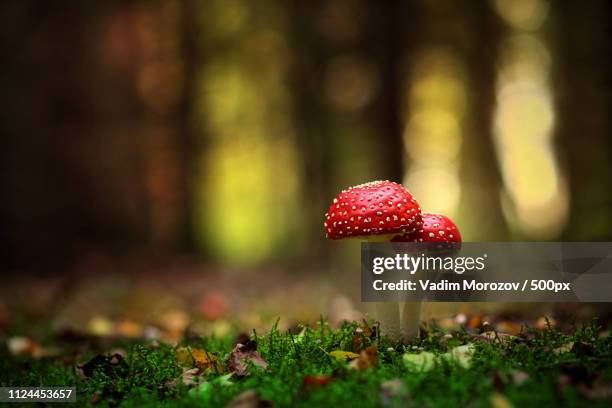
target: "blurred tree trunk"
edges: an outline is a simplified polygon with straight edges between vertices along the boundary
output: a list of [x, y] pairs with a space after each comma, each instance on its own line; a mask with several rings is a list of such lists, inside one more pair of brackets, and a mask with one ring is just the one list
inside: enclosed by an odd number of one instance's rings
[[290, 1], [289, 18], [292, 22], [289, 43], [293, 53], [293, 62], [291, 69], [289, 86], [293, 97], [299, 149], [303, 163], [303, 176], [301, 182], [302, 191], [306, 204], [303, 209], [303, 229], [305, 237], [305, 256], [316, 256], [324, 264], [327, 260], [328, 252], [325, 248], [326, 243], [324, 239], [323, 216], [332, 197], [337, 193], [333, 175], [335, 152], [332, 146], [333, 135], [331, 121], [322, 101], [323, 78], [325, 74], [325, 64], [332, 53], [321, 37], [314, 29], [313, 24], [321, 5], [314, 2]]
[[467, 214], [467, 224], [473, 226], [472, 235], [474, 239], [485, 241], [504, 241], [510, 238], [507, 224], [502, 212], [500, 192], [503, 186], [501, 171], [496, 155], [493, 137], [493, 118], [496, 95], [496, 61], [501, 31], [500, 20], [488, 2], [471, 2], [469, 7], [462, 5], [463, 17], [462, 21], [467, 35], [464, 51], [467, 66], [469, 98], [473, 101], [471, 119], [467, 123], [463, 148], [463, 167], [462, 178], [467, 181], [464, 185], [464, 196], [462, 200], [462, 212]]
[[120, 251], [153, 247], [175, 250], [188, 227], [188, 209], [180, 208], [189, 201], [187, 183], [190, 145], [187, 137], [180, 139], [176, 130], [181, 120], [177, 103], [181, 100], [181, 55], [177, 47], [180, 30], [178, 3], [121, 3], [99, 4], [93, 9], [73, 0], [61, 6], [38, 2], [3, 2], [1, 32], [3, 49], [2, 78], [4, 89], [2, 100], [4, 107], [2, 125], [5, 137], [0, 185], [3, 192], [0, 206], [5, 226], [7, 258], [30, 264], [36, 260], [48, 268], [55, 261], [65, 263], [90, 250]]
[[553, 11], [558, 22], [554, 30], [560, 61], [556, 64], [559, 89], [557, 123], [557, 131], [561, 156], [567, 166], [571, 197], [570, 222], [562, 238], [569, 241], [611, 240], [612, 220], [610, 213], [612, 206], [612, 167], [610, 157], [612, 150], [610, 115], [611, 106], [610, 95], [610, 60], [609, 41], [610, 29], [609, 16], [611, 11], [609, 2], [600, 0], [580, 3], [564, 2], [554, 3]]
[[[294, 1], [290, 3], [291, 47], [294, 52], [291, 81], [299, 139], [304, 171], [303, 186], [307, 204], [304, 217], [305, 234], [309, 237], [306, 250], [320, 257], [329, 245], [323, 238], [323, 215], [332, 199], [342, 189], [354, 184], [380, 179], [401, 180], [403, 172], [402, 123], [400, 113], [401, 74], [399, 65], [403, 57], [404, 41], [402, 34], [404, 5], [397, 1], [384, 5], [371, 1], [359, 1], [341, 0], [332, 2], [304, 2]], [[365, 87], [364, 94], [355, 94], [364, 98], [363, 104], [350, 100], [351, 96]]]
[[408, 2], [393, 0], [382, 4], [376, 1], [368, 0], [367, 5], [368, 24], [364, 36], [364, 52], [377, 62], [379, 67], [380, 89], [379, 94], [372, 105], [371, 110], [375, 123], [378, 149], [376, 153], [382, 156], [382, 167], [379, 178], [392, 180], [401, 183], [404, 173], [403, 125], [401, 96], [406, 84], [402, 69], [402, 64], [411, 44], [407, 44], [409, 39], [407, 27], [412, 25]]
[[178, 109], [179, 123], [178, 129], [179, 135], [180, 154], [183, 176], [180, 181], [181, 201], [181, 218], [178, 238], [180, 250], [192, 252], [196, 250], [195, 236], [193, 215], [195, 210], [196, 200], [193, 188], [193, 182], [196, 172], [196, 164], [201, 152], [201, 147], [195, 142], [195, 125], [192, 120], [194, 113], [194, 106], [197, 96], [197, 71], [203, 66], [203, 52], [198, 46], [199, 32], [195, 15], [196, 7], [193, 0], [182, 1], [180, 46], [183, 61], [181, 99]]

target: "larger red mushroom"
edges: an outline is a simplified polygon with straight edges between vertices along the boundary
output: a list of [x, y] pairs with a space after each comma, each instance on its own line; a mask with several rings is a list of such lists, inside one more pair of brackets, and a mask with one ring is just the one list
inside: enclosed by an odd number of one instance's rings
[[[334, 240], [350, 238], [357, 238], [369, 241], [390, 241], [399, 236], [412, 236], [422, 230], [422, 219], [420, 207], [416, 200], [408, 190], [401, 185], [390, 181], [375, 181], [352, 187], [341, 192], [334, 200], [325, 216], [324, 226], [328, 238]], [[396, 302], [377, 302], [375, 314], [380, 326], [381, 333], [397, 340], [401, 336], [399, 308]], [[420, 312], [420, 303], [417, 310], [408, 312], [412, 316]]]
[[389, 181], [375, 181], [352, 187], [341, 192], [333, 201], [326, 215], [325, 226], [328, 238], [333, 240], [351, 237], [370, 237], [378, 235], [389, 235], [392, 239], [395, 235], [413, 233], [420, 229], [422, 220], [420, 208], [417, 202], [409, 191], [399, 184]]

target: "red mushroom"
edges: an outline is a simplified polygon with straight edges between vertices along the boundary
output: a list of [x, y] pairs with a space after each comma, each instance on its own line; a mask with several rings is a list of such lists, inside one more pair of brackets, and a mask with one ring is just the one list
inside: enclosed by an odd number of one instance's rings
[[375, 235], [387, 235], [408, 234], [417, 231], [421, 225], [421, 213], [419, 205], [410, 192], [402, 186], [396, 183], [388, 181], [374, 181], [349, 188], [341, 192], [334, 200], [327, 213], [324, 224], [328, 238], [334, 240], [352, 237], [371, 237]]
[[[396, 236], [391, 241], [396, 242], [439, 243], [453, 245], [450, 249], [452, 251], [456, 250], [456, 245], [451, 244], [462, 242], [460, 231], [452, 220], [444, 215], [429, 213], [422, 213], [422, 227], [417, 231]], [[405, 302], [402, 314], [401, 330], [403, 339], [407, 339], [418, 334], [418, 323], [420, 319], [420, 303], [410, 302]], [[442, 252], [447, 252], [449, 248], [442, 248]]]
[[[334, 240], [349, 238], [360, 238], [370, 241], [390, 241], [398, 235], [407, 236], [417, 233], [421, 230], [422, 222], [421, 211], [419, 205], [410, 192], [401, 185], [390, 181], [374, 181], [349, 188], [341, 192], [334, 200], [325, 216], [324, 226], [328, 238]], [[380, 326], [381, 333], [395, 339], [401, 335], [400, 325], [399, 308], [396, 302], [378, 302], [376, 306], [376, 317]], [[419, 303], [417, 312], [421, 312]]]
[[462, 241], [460, 232], [455, 223], [449, 218], [443, 215], [430, 213], [422, 213], [422, 227], [417, 231], [410, 233], [403, 234], [392, 239], [393, 242], [418, 242], [433, 243], [437, 242], [456, 243], [461, 243]]

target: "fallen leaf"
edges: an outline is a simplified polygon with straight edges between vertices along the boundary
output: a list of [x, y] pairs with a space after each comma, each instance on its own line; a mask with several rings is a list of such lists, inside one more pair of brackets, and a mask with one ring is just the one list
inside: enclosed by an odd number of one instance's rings
[[370, 346], [360, 352], [358, 357], [352, 360], [349, 364], [349, 368], [358, 370], [363, 371], [378, 364], [378, 355], [376, 346]]
[[449, 352], [444, 354], [443, 358], [451, 359], [458, 363], [461, 366], [468, 369], [471, 365], [472, 358], [475, 352], [475, 348], [473, 344], [468, 344], [455, 347]]
[[349, 351], [337, 350], [335, 350], [331, 352], [330, 351], [329, 355], [337, 360], [337, 361], [344, 362], [347, 360], [351, 360], [359, 357], [359, 354], [354, 353]]
[[183, 366], [192, 367], [197, 367], [203, 371], [209, 370], [213, 370], [218, 373], [223, 372], [224, 368], [223, 365], [216, 356], [204, 350], [188, 346], [186, 347], [181, 347], [177, 348], [175, 354], [177, 362]]
[[255, 390], [248, 390], [241, 393], [237, 396], [228, 404], [226, 408], [264, 408], [273, 406], [271, 402], [266, 400], [263, 400]]
[[231, 372], [240, 377], [245, 376], [249, 374], [250, 366], [251, 364], [263, 370], [267, 368], [268, 364], [267, 363], [260, 354], [253, 346], [247, 347], [239, 342], [232, 351], [229, 358], [228, 367]]
[[374, 331], [372, 327], [370, 327], [364, 318], [363, 323], [364, 324], [357, 327], [354, 332], [352, 340], [352, 350], [359, 351], [368, 346], [369, 346], [376, 337], [375, 329]]
[[200, 369], [196, 367], [197, 368], [183, 368], [183, 372], [182, 372], [181, 376], [176, 379], [170, 380], [165, 383], [166, 387], [171, 389], [175, 388], [180, 383], [181, 383], [189, 387], [197, 385], [201, 383], [204, 379], [200, 376], [201, 372]]
[[434, 353], [428, 352], [420, 352], [422, 353], [413, 354], [407, 353], [403, 355], [403, 360], [405, 365], [410, 369], [415, 369], [419, 371], [425, 372], [430, 370], [434, 367], [436, 362], [436, 357]]
[[201, 372], [198, 367], [189, 369], [184, 367], [181, 377], [182, 383], [187, 386], [197, 385], [202, 382], [202, 377], [200, 376]]
[[398, 407], [405, 406], [407, 402], [410, 398], [409, 392], [405, 384], [402, 380], [398, 379], [393, 379], [381, 383], [380, 388], [380, 396], [381, 404], [385, 406], [389, 406]]
[[469, 318], [466, 324], [466, 328], [471, 329], [477, 329], [481, 327], [484, 321], [484, 316], [480, 315], [476, 315], [470, 318]]
[[522, 324], [520, 323], [506, 320], [502, 320], [495, 325], [497, 331], [506, 334], [506, 333], [512, 335], [517, 335], [521, 332], [522, 328]]

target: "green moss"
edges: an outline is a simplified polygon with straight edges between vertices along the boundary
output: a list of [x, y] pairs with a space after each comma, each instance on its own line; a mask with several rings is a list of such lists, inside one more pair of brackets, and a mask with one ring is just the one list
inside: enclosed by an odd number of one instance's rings
[[[609, 406], [611, 400], [586, 398], [584, 390], [612, 380], [612, 338], [598, 335], [596, 323], [577, 329], [569, 336], [550, 328], [546, 330], [528, 330], [524, 335], [505, 341], [475, 341], [473, 335], [463, 331], [453, 333], [452, 339], [445, 338], [442, 330], [432, 328], [426, 337], [404, 346], [392, 343], [385, 339], [371, 339], [364, 336], [359, 348], [376, 345], [379, 351], [379, 365], [360, 372], [349, 368], [327, 354], [333, 350], [352, 350], [356, 324], [348, 324], [337, 330], [331, 330], [323, 321], [317, 327], [306, 328], [299, 334], [278, 331], [276, 326], [264, 335], [251, 335], [268, 365], [267, 370], [252, 369], [251, 375], [242, 379], [225, 377], [220, 374], [208, 374], [205, 385], [190, 388], [175, 380], [180, 377], [183, 370], [175, 360], [175, 348], [165, 345], [157, 346], [123, 342], [119, 345], [128, 351], [124, 360], [111, 364], [102, 358], [89, 366], [89, 376], [78, 375], [70, 356], [70, 347], [64, 346], [65, 355], [53, 358], [35, 359], [11, 355], [4, 346], [0, 346], [0, 381], [3, 386], [51, 386], [76, 385], [80, 405], [112, 406], [135, 407], [158, 406], [224, 406], [242, 391], [254, 389], [263, 398], [278, 406], [318, 407], [323, 406], [381, 406], [380, 384], [387, 380], [400, 379], [409, 395], [395, 400], [399, 405], [438, 407], [458, 406], [489, 407], [492, 393], [500, 393], [516, 406]], [[441, 354], [467, 342], [474, 342], [476, 350], [469, 369], [449, 361], [440, 361], [430, 370], [422, 372], [412, 370], [403, 363], [402, 356], [405, 352], [415, 353], [421, 350]], [[222, 338], [193, 338], [182, 343], [203, 348], [223, 361], [233, 348], [233, 337]], [[308, 388], [303, 386], [304, 376], [318, 374], [333, 376], [333, 381], [329, 385]], [[78, 357], [79, 361], [90, 361], [96, 355], [92, 350]], [[571, 342], [575, 343], [571, 350], [561, 353], [554, 350]], [[518, 369], [523, 375], [523, 381], [518, 382], [511, 379]]]

